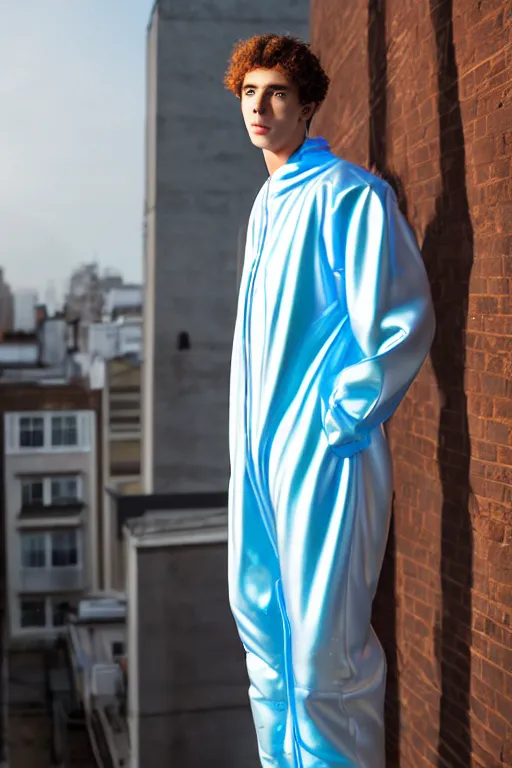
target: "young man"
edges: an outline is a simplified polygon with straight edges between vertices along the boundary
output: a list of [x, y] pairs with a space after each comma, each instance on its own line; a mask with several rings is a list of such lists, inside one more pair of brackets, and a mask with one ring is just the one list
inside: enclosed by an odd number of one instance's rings
[[391, 462], [383, 427], [407, 391], [428, 353], [435, 329], [428, 282], [413, 235], [398, 210], [395, 195], [384, 181], [333, 155], [324, 139], [308, 139], [307, 125], [327, 93], [328, 79], [308, 45], [289, 37], [264, 34], [236, 46], [224, 82], [241, 100], [242, 113], [252, 143], [263, 150], [270, 176], [255, 201], [250, 220], [234, 341], [230, 398], [230, 499], [229, 580], [231, 605], [247, 655], [251, 700], [262, 766], [303, 768], [384, 768], [383, 711], [386, 666], [383, 652], [369, 622], [388, 532], [392, 486]]

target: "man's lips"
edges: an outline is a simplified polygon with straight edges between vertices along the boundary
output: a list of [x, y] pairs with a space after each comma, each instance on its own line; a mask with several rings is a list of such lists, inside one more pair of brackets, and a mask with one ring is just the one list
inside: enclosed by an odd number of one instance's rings
[[270, 129], [270, 128], [264, 125], [260, 124], [251, 124], [251, 127], [253, 131], [257, 134], [267, 134]]

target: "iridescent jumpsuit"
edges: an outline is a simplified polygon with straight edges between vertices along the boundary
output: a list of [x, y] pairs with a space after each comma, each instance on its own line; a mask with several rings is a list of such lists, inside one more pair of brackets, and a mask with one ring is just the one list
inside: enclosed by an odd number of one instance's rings
[[332, 155], [324, 139], [310, 139], [266, 182], [255, 202], [250, 220], [233, 349], [230, 401], [230, 497], [229, 580], [231, 605], [247, 657], [251, 702], [262, 765], [301, 768], [384, 768], [383, 710], [386, 667], [383, 651], [370, 625], [371, 609], [387, 540], [392, 490], [392, 469], [382, 425], [397, 407], [427, 356], [435, 328], [428, 282], [415, 239], [398, 210], [395, 195], [386, 182]]

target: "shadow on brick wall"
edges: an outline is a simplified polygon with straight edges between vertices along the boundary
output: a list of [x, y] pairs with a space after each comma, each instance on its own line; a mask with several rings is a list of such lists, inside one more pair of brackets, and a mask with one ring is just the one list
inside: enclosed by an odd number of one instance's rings
[[432, 289], [438, 329], [430, 355], [441, 399], [437, 455], [442, 488], [441, 573], [442, 607], [436, 628], [436, 655], [440, 671], [441, 689], [438, 753], [438, 766], [470, 766], [472, 749], [470, 733], [471, 632], [472, 612], [471, 594], [473, 538], [469, 506], [471, 494], [470, 479], [470, 441], [466, 398], [464, 389], [466, 332], [470, 277], [473, 261], [473, 235], [466, 184], [465, 147], [458, 87], [458, 74], [453, 36], [452, 0], [429, 0], [431, 20], [436, 42], [438, 76], [438, 103], [441, 191], [436, 201], [435, 214], [427, 229], [422, 250]]
[[[473, 539], [470, 512], [470, 441], [466, 398], [464, 389], [466, 328], [469, 296], [469, 282], [473, 261], [473, 235], [466, 184], [465, 149], [452, 23], [452, 0], [429, 0], [431, 20], [436, 43], [441, 191], [436, 201], [435, 214], [426, 231], [422, 252], [431, 285], [437, 323], [437, 332], [431, 351], [431, 360], [441, 400], [437, 453], [442, 491], [441, 572], [442, 609], [435, 629], [436, 657], [439, 665], [441, 694], [438, 745], [438, 768], [470, 768], [472, 749], [470, 731], [471, 638], [472, 608], [471, 600]], [[392, 185], [402, 211], [407, 219], [407, 200], [401, 180], [387, 166], [387, 84], [386, 13], [385, 0], [368, 0], [368, 51], [370, 96], [369, 165]], [[396, 632], [395, 566], [396, 542], [392, 524], [379, 590], [382, 596], [376, 607], [375, 624], [386, 651], [389, 666], [386, 711], [387, 750], [389, 763], [394, 768], [399, 765], [400, 700]]]
[[[380, 598], [375, 602], [374, 609], [373, 622], [384, 649], [388, 666], [385, 715], [387, 761], [392, 768], [398, 768], [400, 757], [399, 751], [400, 706], [396, 626], [397, 622], [396, 593], [396, 544], [393, 512], [388, 542], [379, 583]], [[399, 181], [387, 168], [387, 52], [386, 29], [386, 0], [368, 0], [368, 67], [369, 89], [369, 141], [368, 154], [370, 167], [393, 185], [400, 202], [405, 203], [405, 196], [399, 192]]]

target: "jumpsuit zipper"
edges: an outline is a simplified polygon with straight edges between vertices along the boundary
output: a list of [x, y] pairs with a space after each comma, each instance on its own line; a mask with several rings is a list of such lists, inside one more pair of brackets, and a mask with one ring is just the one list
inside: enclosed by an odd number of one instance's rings
[[270, 184], [270, 177], [265, 184], [267, 185], [264, 204], [264, 222], [263, 231], [258, 243], [258, 250], [251, 269], [246, 300], [244, 310], [244, 321], [243, 325], [244, 335], [243, 353], [244, 361], [245, 387], [245, 409], [244, 407], [246, 457], [249, 476], [254, 492], [257, 496], [261, 508], [263, 521], [276, 556], [278, 557], [275, 532], [271, 524], [271, 517], [268, 513], [268, 505], [264, 496], [264, 492], [259, 483], [252, 453], [252, 437], [250, 431], [250, 416], [252, 405], [252, 389], [249, 374], [249, 354], [251, 341], [250, 324], [249, 317], [251, 313], [256, 279], [261, 260], [262, 260], [268, 225], [268, 203]]
[[[251, 313], [256, 279], [259, 267], [262, 260], [268, 225], [268, 203], [270, 183], [270, 178], [268, 178], [264, 206], [264, 222], [263, 231], [258, 244], [258, 251], [250, 271], [247, 299], [244, 310], [244, 346], [245, 402], [245, 430], [246, 452], [249, 474], [254, 492], [258, 495], [263, 519], [269, 538], [277, 559], [279, 558], [275, 536], [275, 531], [271, 530], [270, 523], [265, 510], [269, 507], [265, 500], [263, 490], [257, 480], [251, 448], [252, 441], [249, 429], [252, 400], [252, 389], [249, 376], [249, 354], [251, 342], [250, 328], [251, 324], [249, 318]], [[291, 660], [291, 636], [289, 622], [287, 615], [281, 578], [275, 584], [277, 591], [279, 607], [283, 624], [283, 632], [285, 644], [283, 670], [285, 678], [285, 687], [288, 699], [288, 706], [291, 710], [293, 737], [293, 757], [296, 768], [302, 768], [302, 761], [299, 746], [300, 741], [297, 729], [297, 718], [293, 688], [293, 674]]]
[[248, 430], [250, 407], [248, 407], [252, 396], [248, 373], [248, 361], [250, 345], [250, 325], [248, 319], [252, 306], [255, 282], [260, 262], [262, 258], [266, 237], [268, 222], [268, 202], [270, 181], [270, 177], [266, 183], [266, 190], [264, 206], [264, 211], [265, 215], [263, 231], [258, 242], [258, 251], [255, 258], [250, 272], [247, 299], [245, 303], [244, 320], [244, 362], [245, 384], [245, 432], [247, 437]]

